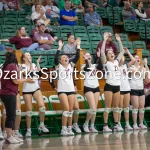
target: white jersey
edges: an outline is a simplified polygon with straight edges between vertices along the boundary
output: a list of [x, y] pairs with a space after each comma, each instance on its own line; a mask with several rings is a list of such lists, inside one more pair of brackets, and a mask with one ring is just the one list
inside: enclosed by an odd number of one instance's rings
[[[136, 90], [143, 90], [144, 88], [144, 81], [143, 83], [144, 75], [144, 66], [141, 72], [141, 78], [140, 75], [131, 74], [133, 75], [131, 75], [130, 84], [130, 88]], [[130, 70], [133, 70], [131, 69], [138, 71], [138, 69], [141, 67], [137, 68], [133, 65], [133, 66], [130, 67]]]
[[[96, 74], [97, 70], [96, 68], [96, 64], [91, 64], [90, 68], [89, 66], [90, 71], [85, 71], [85, 73], [84, 86], [92, 88], [96, 88], [100, 86], [99, 85], [98, 79]], [[82, 67], [82, 70], [85, 66], [85, 63]]]
[[[38, 80], [36, 75], [34, 78], [33, 76], [33, 81], [35, 82], [31, 84], [31, 83], [24, 82], [23, 85], [22, 92], [33, 92], [40, 88], [39, 85]], [[30, 69], [30, 67], [25, 64], [22, 64], [22, 71], [27, 71], [27, 73]], [[32, 64], [33, 71], [31, 72], [35, 73], [38, 72], [36, 65], [33, 63]]]
[[121, 74], [119, 68], [119, 64], [118, 60], [114, 60], [114, 63], [109, 61], [106, 62], [106, 64], [104, 64], [105, 72], [106, 83], [113, 86], [120, 86], [121, 84], [120, 80], [121, 76]]
[[125, 64], [119, 67], [121, 75], [121, 80], [120, 91], [130, 91], [131, 90], [130, 87], [129, 81], [128, 77], [129, 79], [127, 72], [127, 65]]
[[75, 90], [73, 80], [72, 73], [73, 75], [73, 66], [72, 68], [71, 64], [68, 64], [67, 68], [64, 68], [60, 63], [59, 66], [57, 70], [58, 70], [58, 80], [57, 87], [58, 85], [57, 92], [75, 92]]

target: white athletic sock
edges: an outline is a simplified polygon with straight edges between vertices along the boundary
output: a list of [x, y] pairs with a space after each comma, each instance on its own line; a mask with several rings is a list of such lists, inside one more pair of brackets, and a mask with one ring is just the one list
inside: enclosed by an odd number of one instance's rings
[[62, 130], [65, 130], [66, 128], [66, 126], [62, 126]]
[[126, 125], [129, 126], [129, 121], [126, 121]]
[[40, 122], [40, 126], [44, 126], [44, 122]]
[[94, 123], [91, 123], [90, 127], [93, 128], [94, 128]]
[[90, 122], [86, 120], [84, 124], [85, 124], [87, 127], [89, 123]]
[[72, 126], [68, 126], [68, 129], [71, 130], [72, 130]]
[[31, 128], [28, 128], [27, 131], [30, 132], [31, 132]]

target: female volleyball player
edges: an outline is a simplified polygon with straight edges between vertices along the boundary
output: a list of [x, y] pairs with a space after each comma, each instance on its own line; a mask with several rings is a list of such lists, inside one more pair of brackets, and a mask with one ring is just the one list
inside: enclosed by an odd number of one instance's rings
[[27, 111], [26, 122], [27, 120], [27, 128], [26, 137], [31, 137], [31, 126], [32, 108], [32, 97], [36, 100], [39, 110], [40, 121], [39, 130], [44, 131], [42, 132], [47, 133], [50, 131], [45, 127], [44, 123], [45, 109], [44, 102], [40, 88], [38, 82], [37, 75], [40, 76], [42, 75], [40, 65], [40, 56], [37, 60], [37, 64], [32, 63], [32, 58], [30, 54], [26, 52], [26, 53], [23, 54], [21, 58], [23, 64], [22, 65], [22, 70], [24, 73], [24, 75], [29, 72], [30, 72], [30, 76], [33, 78], [34, 82], [33, 84], [28, 83], [24, 83], [22, 88], [23, 96], [25, 103]]
[[[130, 85], [131, 91], [131, 97], [132, 109], [133, 125], [133, 129], [136, 130], [143, 129], [147, 129], [147, 127], [143, 124], [145, 108], [144, 110], [145, 101], [144, 86], [143, 80], [145, 75], [145, 67], [147, 72], [149, 69], [147, 65], [147, 61], [146, 57], [142, 62], [140, 65], [140, 63], [141, 61], [139, 56], [135, 55], [135, 63], [130, 67], [131, 75]], [[137, 115], [139, 111], [139, 121], [140, 123], [138, 128], [137, 121]]]
[[132, 130], [132, 129], [129, 123], [129, 112], [130, 96], [130, 90], [129, 77], [127, 72], [129, 67], [130, 67], [134, 64], [135, 60], [133, 56], [131, 54], [127, 48], [124, 48], [125, 51], [129, 56], [131, 60], [129, 63], [125, 64], [124, 65], [125, 58], [123, 57], [120, 62], [119, 65], [119, 67], [121, 75], [121, 79], [120, 94], [119, 110], [119, 123], [118, 123], [120, 127], [122, 130], [123, 132], [123, 129], [120, 123], [122, 110], [124, 110], [124, 115], [126, 124], [125, 129], [127, 131]]
[[[93, 132], [99, 132], [95, 129], [94, 125], [96, 116], [98, 102], [100, 94], [98, 78], [97, 77], [97, 70], [101, 70], [103, 69], [103, 65], [102, 65], [100, 57], [98, 59], [98, 64], [92, 64], [92, 58], [90, 54], [88, 53], [87, 52], [84, 56], [85, 61], [85, 65], [83, 66], [83, 70], [85, 71], [84, 88], [84, 93], [88, 103], [89, 107], [89, 111], [87, 113], [86, 120], [83, 126], [83, 128], [86, 133]], [[91, 121], [90, 130], [88, 126], [89, 125], [89, 121]]]
[[[35, 82], [29, 79], [19, 79], [18, 74], [19, 70], [18, 67], [18, 63], [15, 54], [11, 52], [7, 52], [6, 54], [6, 58], [5, 62], [2, 67], [2, 72], [1, 85], [0, 96], [1, 94], [1, 99], [4, 104], [6, 111], [6, 120], [5, 125], [7, 136], [6, 141], [9, 143], [14, 143], [12, 144], [18, 143], [24, 141], [22, 140], [15, 136], [14, 135], [13, 137], [14, 133], [13, 131], [15, 126], [16, 108], [16, 98], [18, 91], [18, 84], [26, 82], [32, 83]], [[9, 72], [8, 74], [5, 72]], [[7, 75], [7, 79], [6, 77]]]
[[[119, 44], [120, 50], [120, 52], [116, 59], [114, 53], [112, 49], [106, 49], [106, 55], [105, 52], [105, 45], [108, 37], [108, 33], [104, 33], [104, 41], [102, 45], [101, 52], [102, 63], [104, 64], [105, 70], [106, 76], [107, 74], [106, 83], [104, 89], [105, 102], [104, 119], [104, 123], [103, 132], [112, 132], [112, 131], [108, 126], [108, 117], [110, 110], [111, 112], [111, 106], [112, 108], [114, 120], [114, 131], [119, 131], [121, 130], [119, 126], [118, 125], [118, 115], [119, 107], [118, 109], [120, 97], [120, 78], [119, 63], [122, 58], [124, 54], [124, 50], [121, 42], [120, 37], [117, 33], [116, 36], [116, 38]], [[100, 52], [100, 49], [99, 50]]]
[[[60, 62], [59, 64], [58, 57], [59, 53], [63, 46], [63, 42], [61, 41], [59, 41], [59, 47], [56, 53], [54, 61], [55, 61], [55, 66], [57, 71], [58, 69], [58, 80], [57, 91], [63, 111], [62, 120], [62, 126], [61, 135], [74, 135], [74, 133], [72, 131], [72, 122], [73, 108], [75, 100], [75, 90], [72, 76], [73, 70], [74, 67], [78, 60], [79, 56], [80, 45], [80, 41], [77, 42], [77, 50], [75, 58], [69, 64], [69, 60], [68, 56], [64, 55], [63, 54], [60, 58]], [[68, 129], [67, 127], [68, 124]]]

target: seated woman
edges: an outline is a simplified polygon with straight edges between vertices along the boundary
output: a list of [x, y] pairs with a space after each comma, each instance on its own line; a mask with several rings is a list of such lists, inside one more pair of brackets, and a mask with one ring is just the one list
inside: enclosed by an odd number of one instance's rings
[[15, 44], [17, 50], [18, 49], [23, 49], [21, 50], [27, 49], [29, 51], [35, 50], [39, 48], [39, 44], [37, 43], [33, 43], [32, 39], [28, 36], [27, 35], [25, 27], [19, 27], [16, 33], [16, 36], [13, 36], [13, 37], [9, 39], [9, 41], [11, 44]]
[[123, 20], [127, 20], [127, 19], [131, 20], [135, 20], [136, 18], [136, 14], [134, 9], [132, 8], [130, 3], [126, 2], [124, 5], [124, 9], [122, 10], [122, 14]]
[[35, 6], [35, 10], [32, 14], [31, 16], [31, 20], [34, 21], [35, 19], [39, 19], [41, 23], [45, 24], [47, 27], [50, 23], [50, 19], [47, 19], [45, 15], [45, 12], [42, 8], [41, 10], [42, 5], [39, 3], [38, 2]]
[[147, 16], [143, 8], [143, 2], [138, 2], [137, 5], [137, 9], [135, 9], [136, 14], [138, 19], [143, 19], [147, 18]]
[[145, 107], [150, 107], [150, 80], [147, 76], [144, 81], [144, 85], [145, 99]]

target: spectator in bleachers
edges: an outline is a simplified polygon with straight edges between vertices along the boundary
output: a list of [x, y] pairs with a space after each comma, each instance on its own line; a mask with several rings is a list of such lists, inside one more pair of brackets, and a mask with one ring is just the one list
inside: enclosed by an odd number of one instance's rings
[[76, 15], [75, 11], [74, 11], [70, 9], [71, 7], [71, 1], [69, 0], [65, 0], [65, 8], [64, 9], [60, 11], [60, 25], [69, 25], [73, 26], [76, 25], [76, 22], [78, 19]]
[[[118, 50], [116, 44], [113, 42], [112, 35], [111, 33], [107, 33], [108, 38], [105, 46], [105, 52], [109, 49], [113, 49], [113, 51], [115, 54], [115, 56], [118, 52]], [[100, 51], [101, 53], [101, 49], [102, 47], [103, 41], [100, 41], [100, 42], [97, 47], [97, 52]]]
[[4, 0], [0, 0], [0, 11], [7, 10], [5, 11], [9, 10], [8, 5], [7, 7], [7, 2]]
[[147, 18], [147, 16], [143, 8], [143, 2], [137, 2], [137, 9], [135, 9], [136, 14], [138, 19], [143, 19]]
[[75, 9], [75, 12], [80, 12], [84, 13], [85, 11], [83, 5], [82, 7], [82, 3], [81, 0], [71, 0], [72, 4], [72, 9]]
[[13, 37], [9, 39], [9, 41], [11, 44], [15, 44], [16, 49], [23, 49], [21, 50], [27, 49], [29, 51], [35, 50], [39, 48], [39, 44], [37, 43], [33, 43], [31, 38], [27, 35], [25, 28], [26, 27], [19, 27], [16, 33], [16, 36]]
[[32, 13], [31, 17], [32, 21], [36, 19], [39, 19], [41, 23], [45, 24], [47, 27], [50, 23], [50, 19], [47, 19], [45, 15], [45, 13], [42, 9], [41, 11], [41, 5], [40, 4], [36, 4], [35, 7], [35, 12]]
[[41, 10], [44, 12], [46, 12], [45, 8], [42, 4], [42, 1], [40, 0], [38, 2], [34, 2], [34, 5], [32, 7], [32, 12], [35, 12], [35, 6], [36, 4], [40, 4], [41, 6]]
[[124, 10], [123, 8], [122, 13], [123, 20], [127, 20], [127, 19], [131, 20], [135, 20], [136, 18], [136, 14], [134, 9], [132, 8], [130, 3], [126, 2], [124, 6]]
[[51, 45], [55, 42], [52, 40], [52, 36], [51, 38], [50, 34], [45, 33], [45, 28], [46, 30], [45, 24], [42, 24], [42, 23], [38, 25], [39, 31], [40, 32], [36, 32], [34, 35], [34, 40], [39, 43], [39, 45], [40, 49], [49, 50], [50, 50], [50, 45]]
[[87, 13], [86, 13], [84, 18], [85, 20], [85, 24], [91, 26], [98, 26], [98, 27], [103, 25], [102, 19], [101, 18], [99, 14], [95, 11], [94, 12], [94, 8], [93, 5], [89, 4], [88, 3], [87, 9]]
[[150, 80], [147, 75], [144, 81], [144, 85], [145, 99], [145, 107], [150, 107]]
[[58, 7], [54, 6], [53, 2], [51, 1], [53, 0], [48, 0], [47, 3], [46, 7], [45, 5], [46, 13], [46, 17], [51, 19], [54, 18], [57, 20], [60, 18], [59, 13], [60, 13], [60, 9], [59, 11]]
[[[34, 37], [34, 34], [38, 32], [39, 32], [38, 24], [39, 25], [41, 23], [40, 20], [36, 19], [32, 22], [34, 22], [35, 28], [32, 29], [31, 34], [31, 38], [35, 38]], [[50, 34], [55, 42], [56, 39], [57, 41], [57, 37], [52, 31], [52, 29], [46, 29], [45, 32], [46, 33]], [[35, 39], [33, 39], [33, 40], [34, 40]]]
[[145, 12], [146, 12], [147, 18], [150, 19], [150, 2], [148, 2], [147, 6], [148, 4], [148, 7]]
[[[77, 41], [80, 41], [80, 38], [77, 38], [75, 41], [74, 35], [70, 33], [68, 33], [67, 36], [68, 43], [64, 45], [62, 52], [64, 54], [76, 54], [77, 48], [77, 43], [76, 45]], [[70, 61], [71, 62], [75, 57], [75, 55], [72, 55], [68, 56]]]
[[87, 4], [89, 4], [97, 8], [99, 8], [98, 4], [98, 0], [85, 0], [85, 4], [89, 5]]
[[21, 10], [21, 5], [19, 0], [5, 0], [10, 11], [11, 10]]

